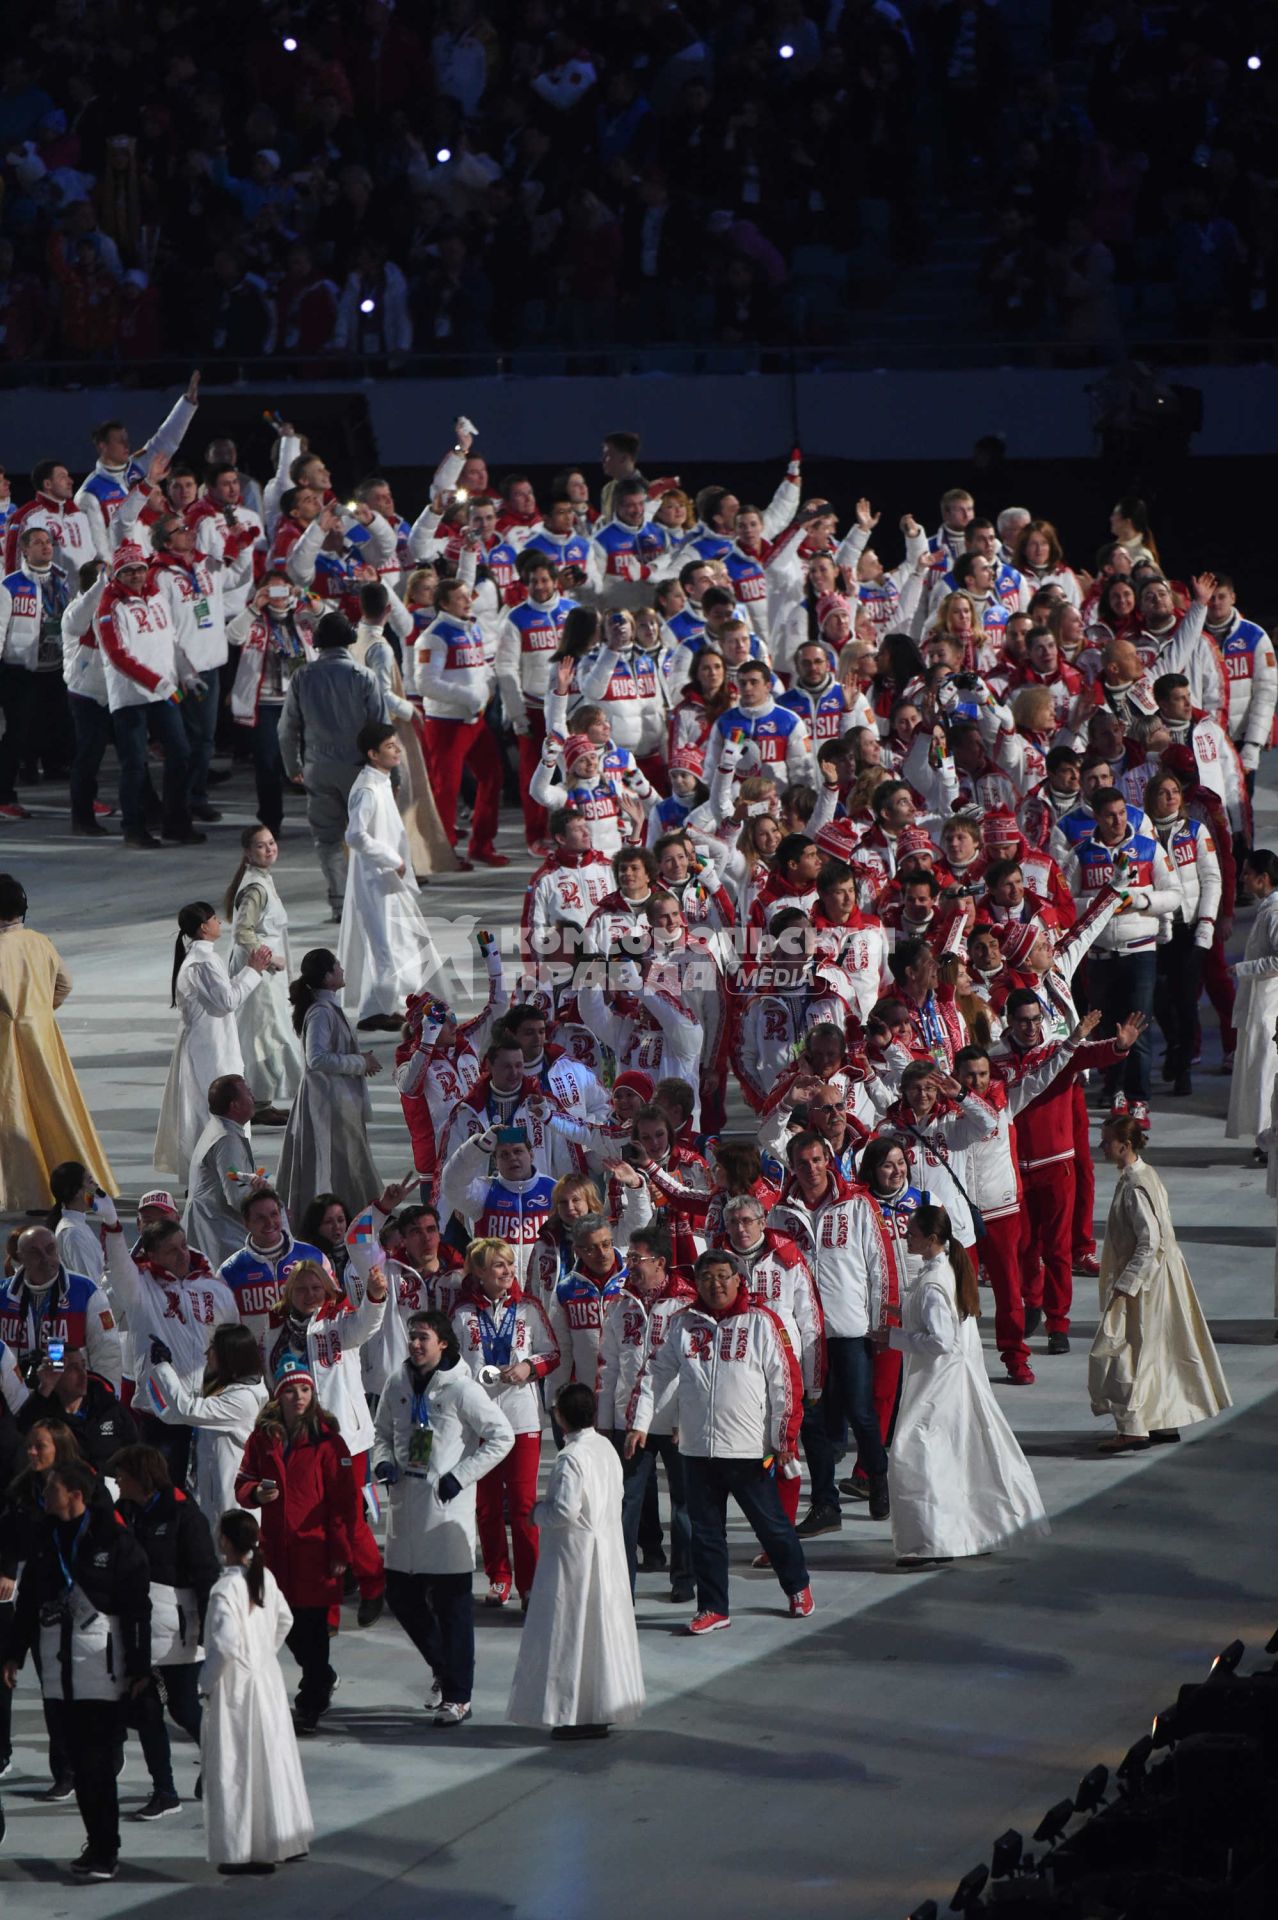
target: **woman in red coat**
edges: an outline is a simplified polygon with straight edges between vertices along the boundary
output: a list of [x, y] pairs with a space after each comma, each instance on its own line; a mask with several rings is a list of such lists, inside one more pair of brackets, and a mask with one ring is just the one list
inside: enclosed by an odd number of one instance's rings
[[332, 1696], [337, 1677], [329, 1662], [328, 1608], [341, 1599], [341, 1579], [350, 1563], [360, 1495], [351, 1457], [334, 1420], [319, 1407], [312, 1375], [304, 1364], [289, 1356], [276, 1376], [275, 1398], [264, 1407], [247, 1444], [236, 1483], [236, 1498], [244, 1507], [260, 1509], [263, 1555], [294, 1615], [286, 1643], [302, 1671], [295, 1703], [295, 1723], [298, 1733], [313, 1733]]

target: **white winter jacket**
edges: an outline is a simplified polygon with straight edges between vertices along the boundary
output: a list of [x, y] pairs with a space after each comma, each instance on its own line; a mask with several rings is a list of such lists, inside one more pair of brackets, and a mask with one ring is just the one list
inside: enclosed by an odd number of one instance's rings
[[675, 1383], [675, 1422], [680, 1452], [691, 1457], [762, 1460], [794, 1445], [801, 1416], [801, 1382], [795, 1357], [779, 1319], [768, 1310], [750, 1304], [744, 1293], [727, 1313], [717, 1318], [695, 1300], [672, 1318], [664, 1343], [652, 1352], [637, 1384], [631, 1426], [648, 1433], [656, 1409]]
[[[419, 1466], [411, 1462], [415, 1396], [411, 1368], [407, 1362], [387, 1386], [379, 1401], [372, 1464], [375, 1481], [383, 1467], [395, 1476], [388, 1489], [385, 1561], [388, 1570], [412, 1574], [470, 1574], [475, 1566], [475, 1483], [503, 1460], [514, 1444], [514, 1434], [506, 1416], [460, 1361], [439, 1367], [428, 1379], [424, 1395], [430, 1435], [428, 1462]], [[439, 1499], [438, 1482], [449, 1473], [461, 1484], [461, 1491], [449, 1502]]]

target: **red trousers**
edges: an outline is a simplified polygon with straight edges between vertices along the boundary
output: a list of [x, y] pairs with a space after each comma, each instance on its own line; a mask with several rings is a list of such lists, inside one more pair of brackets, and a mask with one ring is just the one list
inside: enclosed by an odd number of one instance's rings
[[511, 1560], [504, 1515], [508, 1514], [514, 1565], [514, 1583], [521, 1597], [530, 1593], [538, 1559], [539, 1530], [530, 1520], [536, 1498], [541, 1446], [541, 1434], [516, 1434], [512, 1449], [498, 1465], [476, 1483], [476, 1521], [484, 1568], [490, 1585], [512, 1580]]
[[[360, 1495], [352, 1549], [351, 1570], [357, 1581], [361, 1598], [368, 1599], [380, 1596], [385, 1590], [385, 1574], [381, 1554], [368, 1522], [363, 1493], [368, 1478], [369, 1453], [352, 1455], [352, 1464], [360, 1489]], [[328, 1611], [329, 1626], [340, 1625], [340, 1606], [333, 1606]]]
[[993, 1219], [986, 1217], [986, 1234], [977, 1242], [981, 1274], [993, 1291], [995, 1303], [995, 1338], [1002, 1360], [1009, 1366], [1015, 1361], [1029, 1362], [1029, 1350], [1025, 1343], [1021, 1261], [1022, 1221], [1019, 1213]]
[[1048, 1333], [1068, 1333], [1072, 1300], [1072, 1272], [1071, 1243], [1075, 1201], [1075, 1169], [1072, 1161], [1060, 1161], [1023, 1177], [1023, 1197], [1021, 1255], [1024, 1305], [1042, 1307]]
[[1210, 948], [1205, 951], [1203, 961], [1202, 984], [1209, 1000], [1217, 1014], [1221, 1032], [1222, 1056], [1227, 1059], [1234, 1054], [1236, 1042], [1233, 1020], [1235, 997], [1235, 987], [1225, 959], [1222, 937], [1218, 933]]
[[480, 859], [493, 852], [502, 787], [502, 768], [496, 741], [483, 716], [473, 722], [428, 717], [424, 718], [424, 753], [438, 812], [450, 845], [457, 845], [456, 813], [463, 767], [468, 765], [477, 783], [471, 828], [469, 854]]
[[518, 735], [519, 778], [526, 842], [531, 852], [535, 843], [548, 838], [548, 818], [546, 809], [531, 798], [530, 783], [538, 767], [545, 738], [545, 721], [543, 712], [530, 710], [527, 715], [529, 732]]
[[801, 1481], [799, 1477], [786, 1477], [778, 1470], [776, 1478], [776, 1487], [781, 1507], [787, 1518], [793, 1524], [797, 1518], [801, 1488]]
[[1090, 1146], [1088, 1116], [1083, 1084], [1081, 1079], [1074, 1082], [1072, 1105], [1075, 1189], [1072, 1225], [1072, 1254], [1075, 1259], [1095, 1255], [1096, 1247], [1094, 1235], [1095, 1189], [1094, 1170]]

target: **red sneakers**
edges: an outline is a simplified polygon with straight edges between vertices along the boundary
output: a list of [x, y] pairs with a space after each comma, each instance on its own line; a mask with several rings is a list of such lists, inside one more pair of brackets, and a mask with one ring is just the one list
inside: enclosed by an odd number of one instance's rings
[[697, 1613], [684, 1630], [685, 1634], [694, 1636], [706, 1634], [719, 1630], [727, 1629], [731, 1624], [730, 1616], [709, 1610], [705, 1610]]
[[1006, 1376], [1009, 1384], [1020, 1385], [1030, 1385], [1035, 1383], [1035, 1375], [1027, 1362], [1009, 1362], [1006, 1366]]
[[510, 1578], [492, 1580], [483, 1602], [484, 1606], [492, 1608], [499, 1608], [505, 1606], [511, 1596], [512, 1584]]
[[798, 1593], [790, 1596], [789, 1610], [792, 1617], [808, 1617], [814, 1613], [815, 1605], [810, 1587], [806, 1587]]

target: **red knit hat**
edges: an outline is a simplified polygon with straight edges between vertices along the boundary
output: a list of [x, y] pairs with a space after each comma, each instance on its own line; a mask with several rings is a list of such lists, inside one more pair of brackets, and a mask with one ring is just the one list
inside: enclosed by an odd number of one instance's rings
[[587, 735], [581, 732], [575, 732], [566, 738], [563, 750], [565, 766], [570, 769], [574, 762], [585, 754], [594, 753], [598, 751]]
[[694, 745], [685, 745], [676, 749], [670, 756], [669, 766], [671, 771], [680, 770], [691, 772], [699, 778], [704, 774], [704, 753], [701, 747]]
[[118, 548], [111, 563], [112, 578], [129, 567], [140, 566], [145, 568], [148, 564], [147, 557], [140, 545], [125, 540]]
[[1009, 809], [993, 808], [985, 811], [981, 831], [982, 843], [987, 848], [994, 845], [1011, 843], [1020, 844], [1022, 837], [1015, 815]]
[[1036, 918], [1024, 923], [1010, 923], [997, 929], [1004, 959], [1010, 967], [1019, 968], [1023, 966], [1039, 936], [1045, 931]]
[[655, 1089], [655, 1083], [651, 1075], [642, 1070], [632, 1069], [617, 1074], [613, 1083], [614, 1088], [624, 1087], [638, 1094], [645, 1103], [651, 1102]]
[[826, 619], [832, 613], [839, 612], [843, 614], [851, 621], [851, 609], [847, 598], [836, 590], [820, 595], [817, 601], [816, 612], [819, 627], [823, 627]]
[[1188, 744], [1175, 743], [1165, 748], [1160, 756], [1163, 767], [1181, 781], [1190, 785], [1197, 784], [1198, 778], [1197, 764], [1192, 748]]
[[935, 855], [936, 849], [927, 831], [916, 825], [904, 829], [898, 834], [896, 847], [898, 862], [910, 854], [926, 852]]

